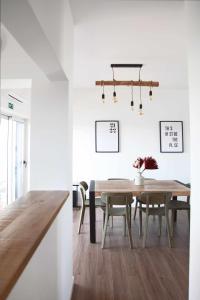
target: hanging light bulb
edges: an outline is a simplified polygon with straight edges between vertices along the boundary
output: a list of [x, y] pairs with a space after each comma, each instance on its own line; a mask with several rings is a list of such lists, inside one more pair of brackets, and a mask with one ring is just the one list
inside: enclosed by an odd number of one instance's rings
[[131, 101], [131, 108], [132, 112], [134, 109], [134, 103], [135, 102]]
[[[142, 89], [140, 84], [140, 98], [139, 111], [139, 115], [143, 115], [143, 111], [142, 98]], [[140, 80], [140, 71], [139, 73], [139, 82]]]
[[143, 105], [141, 103], [139, 106], [139, 115], [143, 115]]
[[150, 89], [149, 93], [150, 101], [152, 101], [153, 100], [152, 95], [153, 97], [152, 88], [151, 86]]
[[132, 112], [134, 110], [134, 106], [133, 95], [133, 85], [131, 85], [131, 105], [130, 103], [131, 107]]
[[102, 90], [103, 88], [102, 95], [102, 103], [105, 103], [105, 97], [104, 88], [104, 84], [102, 84]]
[[[115, 89], [115, 83], [114, 86], [113, 97], [113, 101], [115, 104], [118, 100], [117, 99], [117, 97]], [[113, 83], [115, 81], [114, 70], [113, 66], [112, 68], [113, 78]]]
[[114, 85], [113, 97], [113, 101], [115, 104], [118, 100], [117, 99], [116, 90], [115, 92], [115, 87]]

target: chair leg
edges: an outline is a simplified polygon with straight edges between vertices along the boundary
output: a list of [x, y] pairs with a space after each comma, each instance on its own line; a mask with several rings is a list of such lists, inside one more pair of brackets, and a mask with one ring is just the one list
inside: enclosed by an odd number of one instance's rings
[[111, 226], [113, 229], [113, 215], [111, 218]]
[[106, 212], [106, 215], [105, 219], [103, 232], [102, 243], [101, 247], [103, 250], [104, 246], [106, 233], [108, 222], [109, 216]]
[[85, 207], [83, 207], [83, 211], [82, 224], [83, 224], [85, 212]]
[[187, 210], [188, 217], [189, 227], [190, 225], [190, 210]]
[[165, 214], [167, 229], [168, 238], [170, 249], [172, 246], [171, 233], [170, 229], [169, 218], [169, 213], [168, 209], [165, 208]]
[[174, 235], [174, 216], [175, 212], [173, 208], [171, 211], [171, 229], [170, 231], [171, 239]]
[[[153, 219], [155, 222], [155, 215], [153, 215]], [[152, 204], [152, 208], [154, 208], [154, 204]]]
[[130, 225], [131, 225], [132, 211], [132, 207], [130, 203], [129, 209], [129, 213], [130, 221]]
[[122, 217], [124, 218], [124, 236], [126, 236], [126, 216]]
[[105, 221], [105, 211], [103, 211], [103, 219], [102, 230], [103, 232]]
[[162, 229], [162, 215], [159, 215], [159, 237], [161, 237]]
[[141, 238], [142, 234], [142, 206], [140, 203], [139, 212], [139, 235]]
[[149, 215], [148, 208], [146, 208], [146, 215], [145, 224], [145, 228], [143, 240], [143, 248], [145, 248], [146, 244], [147, 235], [148, 229], [148, 223]]
[[130, 217], [130, 213], [128, 207], [126, 207], [126, 213], [125, 222], [127, 222], [128, 231], [130, 246], [131, 250], [133, 247], [133, 243], [131, 229]]
[[189, 230], [190, 233], [190, 210], [187, 211], [188, 216]]
[[82, 223], [83, 225], [84, 215], [85, 210], [84, 205], [81, 209], [80, 219], [79, 223], [78, 234], [80, 234], [81, 227]]
[[137, 209], [138, 203], [138, 201], [136, 197], [136, 202], [135, 206], [133, 219], [135, 220], [136, 216]]

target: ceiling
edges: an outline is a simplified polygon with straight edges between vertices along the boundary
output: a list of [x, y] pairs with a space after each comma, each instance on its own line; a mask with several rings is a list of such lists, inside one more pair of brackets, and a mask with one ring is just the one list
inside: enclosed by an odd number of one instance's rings
[[[181, 89], [187, 88], [187, 75], [186, 26], [184, 10], [184, 1], [140, 1], [108, 0], [104, 1], [86, 0], [71, 0], [72, 13], [75, 25], [74, 36], [74, 83], [75, 87], [94, 87], [95, 80], [108, 80], [112, 78], [112, 74], [110, 66], [111, 63], [143, 63], [142, 79], [151, 80], [159, 80], [162, 88]], [[16, 41], [8, 31], [2, 25], [2, 37], [3, 41], [2, 48], [1, 72], [2, 78], [36, 78], [44, 76], [40, 70], [33, 61]], [[116, 70], [116, 79], [137, 79], [138, 75], [136, 71], [132, 69]]]
[[[74, 81], [75, 87], [94, 87], [95, 80], [107, 80], [112, 78], [112, 74], [110, 66], [111, 63], [144, 63], [142, 74], [142, 79], [160, 81], [161, 87], [164, 88], [180, 89], [187, 88], [187, 78], [186, 25], [185, 18], [184, 1], [118, 1], [109, 0], [105, 1], [79, 0], [71, 0], [71, 6], [75, 25], [74, 64]], [[116, 79], [137, 79], [138, 75], [135, 70], [125, 69], [121, 69], [116, 72]]]
[[1, 78], [4, 79], [22, 79], [45, 78], [41, 71], [33, 61], [24, 50], [14, 38], [5, 27], [1, 24], [1, 38], [2, 42], [1, 55]]

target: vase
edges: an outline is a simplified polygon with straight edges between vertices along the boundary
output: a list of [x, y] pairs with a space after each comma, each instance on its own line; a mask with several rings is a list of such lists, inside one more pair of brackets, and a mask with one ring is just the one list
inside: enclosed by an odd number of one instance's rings
[[135, 185], [144, 185], [144, 178], [141, 173], [141, 172], [138, 171], [135, 178]]

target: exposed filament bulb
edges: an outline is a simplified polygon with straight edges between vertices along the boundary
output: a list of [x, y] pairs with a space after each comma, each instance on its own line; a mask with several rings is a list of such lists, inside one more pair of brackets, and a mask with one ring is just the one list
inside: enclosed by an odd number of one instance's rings
[[139, 106], [139, 115], [142, 116], [143, 114], [143, 107], [141, 103]]
[[118, 102], [116, 92], [114, 87], [113, 96], [113, 101], [114, 103]]

